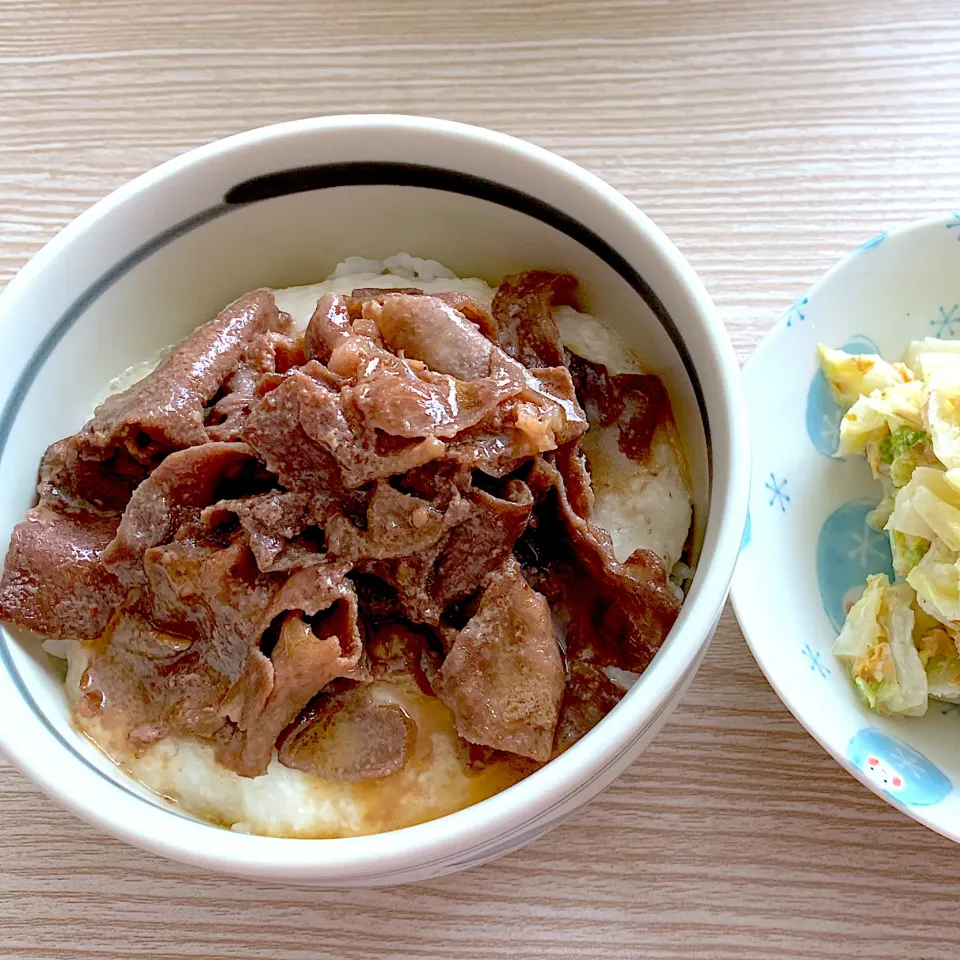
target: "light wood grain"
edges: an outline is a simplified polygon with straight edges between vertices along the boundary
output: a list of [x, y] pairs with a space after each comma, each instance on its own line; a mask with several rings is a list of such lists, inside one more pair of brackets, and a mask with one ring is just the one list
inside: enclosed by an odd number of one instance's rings
[[[189, 147], [263, 123], [322, 113], [365, 111], [416, 112], [488, 125], [536, 141], [598, 172], [655, 217], [704, 277], [743, 359], [780, 312], [841, 254], [896, 222], [960, 206], [960, 11], [955, 0], [704, 0], [697, 2], [459, 0], [455, 2], [207, 0], [0, 0], [0, 282], [4, 282], [63, 225], [114, 186]], [[894, 811], [855, 783], [804, 733], [761, 678], [729, 610], [690, 694], [654, 745], [624, 777], [589, 808], [529, 849], [463, 875], [409, 888], [321, 893], [226, 880], [144, 854], [100, 835], [67, 815], [7, 766], [0, 767], [0, 956], [21, 958], [351, 958], [384, 957], [943, 958], [956, 956], [960, 850]]]

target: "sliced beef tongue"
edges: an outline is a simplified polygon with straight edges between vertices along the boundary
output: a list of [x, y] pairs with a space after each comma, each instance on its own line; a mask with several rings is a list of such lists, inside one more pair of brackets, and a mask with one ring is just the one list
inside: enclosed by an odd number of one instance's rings
[[251, 448], [241, 443], [208, 443], [172, 453], [138, 486], [126, 507], [115, 537], [104, 552], [103, 560], [108, 569], [130, 588], [144, 581], [143, 564], [144, 554], [149, 549], [171, 541], [183, 524], [199, 519], [201, 510], [223, 497], [225, 488], [247, 486], [259, 470], [259, 464]]
[[233, 723], [222, 730], [218, 759], [245, 777], [265, 774], [277, 739], [322, 688], [334, 678], [365, 676], [362, 641], [359, 632], [357, 598], [342, 566], [324, 567], [311, 567], [294, 574], [276, 596], [263, 620], [271, 622], [285, 611], [275, 646], [268, 654], [257, 648], [251, 649], [241, 679], [229, 696], [225, 712]]
[[419, 288], [410, 287], [408, 288], [356, 288], [345, 301], [350, 318], [353, 322], [352, 329], [354, 333], [369, 336], [382, 344], [382, 339], [376, 324], [364, 315], [364, 305], [371, 301], [381, 305], [386, 297], [393, 294], [424, 296], [424, 292]]
[[430, 550], [408, 556], [382, 560], [369, 560], [359, 563], [357, 569], [365, 575], [371, 575], [389, 588], [394, 604], [394, 611], [415, 623], [433, 625], [438, 625], [444, 610], [433, 594], [432, 587], [433, 570], [439, 550], [436, 546]]
[[497, 324], [489, 310], [484, 307], [472, 296], [459, 292], [438, 292], [430, 295], [451, 307], [473, 323], [487, 339], [496, 344], [499, 340]]
[[112, 449], [98, 444], [88, 430], [89, 425], [77, 434], [51, 444], [44, 453], [40, 466], [38, 488], [41, 501], [59, 504], [81, 511], [92, 510], [107, 513], [121, 513], [133, 490], [146, 476], [148, 469], [140, 460], [134, 459], [125, 447], [119, 446]]
[[244, 531], [258, 566], [262, 572], [279, 572], [322, 562], [326, 557], [325, 529], [331, 517], [340, 515], [341, 505], [324, 491], [313, 495], [302, 492], [274, 489], [258, 494], [219, 501], [203, 509], [200, 519], [213, 532], [226, 527], [235, 519]]
[[115, 538], [105, 552], [104, 563], [130, 588], [144, 581], [143, 559], [147, 549], [172, 541], [184, 526], [199, 523], [203, 529], [194, 536], [217, 538], [239, 522], [261, 572], [277, 572], [320, 562], [326, 557], [323, 542], [323, 528], [329, 517], [340, 512], [343, 506], [332, 491], [322, 490], [314, 494], [275, 489], [272, 476], [264, 471], [251, 448], [242, 443], [209, 443], [170, 454], [136, 490], [123, 515]]
[[502, 401], [522, 393], [525, 381], [516, 378], [490, 376], [466, 381], [432, 371], [420, 361], [395, 356], [366, 337], [354, 336], [336, 348], [330, 358], [330, 369], [351, 381], [341, 389], [341, 402], [345, 411], [354, 408], [366, 430], [381, 431], [389, 436], [413, 439], [433, 436], [448, 439], [474, 426], [494, 412]]
[[441, 456], [445, 448], [443, 442], [434, 437], [378, 448], [377, 437], [362, 433], [362, 424], [351, 425], [344, 414], [339, 393], [312, 370], [309, 364], [291, 374], [265, 396], [253, 410], [242, 432], [243, 440], [250, 444], [283, 485], [291, 489], [356, 488], [375, 479], [401, 473]]
[[273, 599], [287, 578], [283, 575], [261, 573], [243, 537], [222, 545], [193, 534], [203, 533], [199, 527], [182, 529], [174, 542], [148, 549], [144, 556], [145, 585], [135, 608], [158, 629], [190, 640], [212, 668], [234, 683], [243, 672], [249, 650], [256, 645], [272, 619], [262, 623]]
[[382, 560], [419, 554], [432, 548], [447, 531], [466, 518], [470, 511], [468, 503], [458, 494], [443, 508], [439, 508], [427, 500], [396, 490], [387, 481], [378, 481], [367, 508], [364, 529], [360, 529], [344, 516], [332, 518], [328, 528], [328, 547], [331, 553], [352, 560]]
[[426, 293], [418, 288], [356, 288], [347, 300], [350, 316], [355, 320], [364, 316], [363, 305], [370, 300], [382, 305], [387, 297], [392, 294], [411, 295], [432, 298], [450, 307], [475, 325], [485, 337], [494, 343], [498, 342], [496, 323], [489, 311], [470, 295], [459, 291], [447, 291]]
[[[86, 716], [100, 715], [105, 722], [123, 725], [135, 750], [164, 737], [188, 734], [211, 738], [224, 724], [221, 703], [244, 673], [249, 652], [258, 642], [265, 629], [262, 622], [283, 579], [259, 574], [246, 545], [240, 540], [224, 544], [185, 537], [144, 551], [145, 584], [131, 593], [100, 639], [90, 646], [90, 661], [81, 683], [81, 712]], [[177, 533], [197, 532], [196, 525], [188, 525]]]
[[637, 672], [644, 670], [665, 638], [679, 613], [680, 603], [667, 584], [666, 572], [658, 556], [648, 551], [636, 551], [625, 565], [616, 561], [608, 535], [574, 510], [564, 473], [570, 477], [574, 491], [582, 482], [577, 469], [582, 469], [573, 444], [557, 452], [555, 465], [540, 457], [526, 481], [539, 499], [535, 525], [531, 524], [519, 549], [524, 568], [537, 588], [543, 591], [568, 623], [567, 656]]
[[0, 619], [54, 638], [73, 637], [87, 641], [100, 635], [125, 593], [123, 586], [102, 563], [102, 552], [116, 533], [118, 518], [77, 511], [67, 512], [52, 504], [42, 503], [30, 511], [13, 531], [0, 586]]
[[619, 702], [627, 691], [607, 676], [603, 670], [592, 664], [581, 660], [569, 660], [567, 664], [567, 676], [554, 743], [554, 755], [559, 755], [580, 739], [601, 721]]
[[335, 392], [326, 384], [308, 374], [310, 364], [285, 378], [254, 407], [242, 431], [242, 439], [250, 445], [272, 473], [276, 474], [281, 484], [291, 490], [309, 492], [318, 488], [337, 490], [342, 488], [339, 465], [327, 446], [317, 438], [308, 435], [301, 420], [301, 414], [311, 406], [320, 408], [331, 422], [323, 436], [331, 444], [349, 443], [352, 437], [339, 409]]
[[485, 378], [524, 380], [524, 367], [506, 354], [493, 343], [457, 308], [437, 297], [423, 297], [401, 294], [390, 294], [381, 302], [369, 301], [364, 304], [364, 316], [375, 322], [386, 345], [396, 352], [424, 363], [433, 371], [467, 381]]
[[366, 650], [370, 673], [374, 680], [382, 679], [393, 680], [407, 678], [415, 680], [421, 691], [432, 695], [432, 682], [442, 662], [442, 652], [438, 638], [433, 631], [412, 624], [401, 619], [393, 619], [385, 622], [373, 623], [369, 620]]
[[616, 427], [618, 447], [624, 455], [637, 462], [642, 462], [648, 457], [654, 432], [667, 404], [667, 394], [659, 377], [645, 374], [610, 374], [605, 366], [568, 353], [567, 360], [576, 388], [576, 392], [591, 425], [602, 429]]
[[[385, 477], [396, 476], [446, 456], [498, 476], [509, 472], [525, 459], [582, 435], [587, 424], [565, 367], [529, 371], [505, 355], [460, 313], [433, 297], [388, 294], [382, 304], [367, 300], [363, 309], [390, 346], [404, 355], [394, 355], [369, 337], [347, 331], [344, 323], [324, 342], [331, 347], [326, 367], [315, 360], [281, 380], [263, 397], [247, 419], [242, 435], [288, 488], [315, 487], [312, 475], [318, 471], [329, 476], [332, 462], [339, 468], [343, 487], [354, 488]], [[311, 323], [328, 313], [322, 297]]]
[[191, 735], [206, 738], [214, 736], [224, 723], [220, 706], [230, 687], [227, 677], [213, 667], [203, 652], [202, 646], [178, 634], [171, 634], [159, 628], [134, 609], [124, 609], [110, 624], [106, 633], [89, 648], [89, 663], [80, 681], [81, 699], [77, 708], [82, 717], [96, 717], [107, 726], [125, 733], [131, 747], [137, 754], [163, 738]]
[[[339, 472], [341, 486], [353, 489], [381, 478], [400, 475], [447, 455], [467, 466], [502, 476], [525, 459], [581, 435], [587, 426], [565, 369], [524, 373], [524, 380], [485, 378], [467, 383], [420, 368], [381, 349], [367, 337], [352, 336], [332, 351], [329, 370], [310, 364], [290, 374], [257, 404], [246, 423], [242, 435], [288, 489], [308, 489], [330, 485], [332, 473]], [[329, 372], [347, 382], [337, 390], [328, 382]]]
[[264, 378], [282, 374], [306, 362], [302, 343], [298, 337], [271, 330], [254, 339], [245, 349], [237, 368], [225, 381], [205, 413], [205, 426], [209, 440], [226, 442], [239, 441], [243, 425], [259, 398], [259, 387]]
[[327, 363], [333, 350], [340, 344], [351, 337], [351, 318], [348, 304], [345, 299], [335, 294], [326, 294], [318, 300], [316, 307], [308, 323], [304, 336], [304, 351], [307, 359], [315, 359], [323, 363]]
[[327, 682], [337, 676], [366, 677], [357, 617], [356, 596], [341, 564], [315, 565], [286, 577], [259, 573], [242, 540], [223, 547], [186, 539], [146, 551], [147, 589], [115, 618], [104, 637], [92, 647], [90, 662], [81, 683], [83, 714], [100, 714], [108, 722], [121, 716], [135, 750], [163, 737], [190, 734], [216, 741], [220, 761], [245, 777], [265, 773], [277, 737]]
[[505, 277], [497, 290], [492, 306], [492, 313], [498, 328], [500, 345], [510, 356], [531, 368], [560, 366], [564, 364], [564, 352], [552, 313], [553, 305], [570, 304], [579, 284], [574, 276], [539, 270], [532, 270]]
[[452, 710], [458, 734], [468, 741], [542, 761], [550, 758], [564, 685], [564, 667], [547, 601], [527, 584], [517, 563], [511, 558], [484, 591], [476, 613], [459, 633], [434, 683], [439, 698]]
[[[396, 287], [390, 288], [369, 287], [365, 288], [355, 288], [350, 295], [350, 300], [358, 301], [360, 305], [369, 300], [375, 300], [382, 303], [383, 298], [391, 294], [397, 294], [424, 295], [424, 291], [420, 288], [412, 287]], [[358, 317], [363, 314], [357, 314]]]
[[423, 369], [421, 363], [396, 357], [357, 336], [333, 352], [331, 367], [351, 382], [340, 391], [342, 409], [358, 434], [373, 433], [410, 440], [425, 438], [420, 446], [441, 441], [446, 445], [436, 449], [436, 458], [443, 456], [498, 477], [511, 471], [522, 461], [582, 435], [588, 424], [579, 406], [570, 375], [564, 367], [522, 372], [522, 378], [496, 375], [464, 381]]
[[450, 501], [443, 514], [442, 533], [432, 544], [409, 554], [385, 559], [372, 559], [361, 563], [360, 568], [375, 575], [394, 589], [399, 608], [407, 618], [417, 623], [439, 626], [445, 609], [475, 594], [509, 557], [529, 518], [533, 504], [532, 494], [521, 481], [509, 481], [501, 497], [471, 486]]
[[452, 530], [435, 563], [432, 578], [432, 591], [439, 607], [444, 608], [467, 598], [479, 588], [487, 576], [499, 569], [512, 553], [515, 544], [526, 528], [533, 508], [533, 497], [528, 487], [522, 481], [515, 479], [507, 482], [500, 496], [475, 487], [465, 494], [470, 508], [464, 520]]
[[261, 289], [239, 299], [180, 343], [152, 373], [120, 394], [111, 397], [98, 407], [93, 418], [79, 433], [50, 447], [41, 466], [41, 496], [87, 501], [103, 509], [121, 511], [134, 488], [168, 452], [208, 442], [204, 421], [205, 407], [237, 367], [248, 343], [270, 330], [287, 331], [291, 319], [277, 310], [272, 294]]
[[415, 746], [417, 730], [415, 723], [398, 704], [378, 702], [368, 686], [352, 685], [340, 690], [332, 683], [329, 688], [320, 693], [293, 726], [283, 734], [278, 745], [280, 762], [289, 767], [311, 773], [330, 780], [352, 782], [381, 779], [401, 771], [407, 764]]
[[525, 387], [518, 395], [507, 400], [475, 427], [462, 432], [448, 448], [447, 456], [464, 465], [495, 477], [501, 477], [514, 471], [525, 461], [579, 438], [587, 429], [586, 418], [577, 401], [569, 373], [564, 367], [529, 370]]

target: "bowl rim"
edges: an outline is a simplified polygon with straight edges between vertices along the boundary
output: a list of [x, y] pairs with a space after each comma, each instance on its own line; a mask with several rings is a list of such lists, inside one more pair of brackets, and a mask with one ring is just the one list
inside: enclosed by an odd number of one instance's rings
[[[599, 177], [543, 148], [499, 132], [446, 120], [391, 114], [355, 114], [297, 120], [257, 128], [201, 146], [171, 159], [128, 182], [80, 214], [30, 260], [0, 293], [0, 324], [14, 298], [40, 278], [60, 252], [80, 240], [91, 225], [153, 186], [188, 175], [192, 169], [235, 151], [294, 136], [326, 136], [359, 128], [382, 133], [404, 131], [450, 138], [499, 156], [502, 161], [537, 166], [591, 200], [609, 222], [621, 224], [645, 244], [647, 254], [678, 284], [701, 336], [710, 347], [715, 399], [710, 409], [713, 445], [720, 444], [721, 457], [715, 456], [702, 559], [695, 583], [696, 593], [685, 606], [676, 628], [643, 676], [645, 698], [627, 698], [598, 728], [564, 754], [518, 784], [474, 806], [425, 823], [378, 835], [304, 842], [235, 833], [184, 817], [170, 818], [172, 810], [124, 793], [116, 783], [77, 782], [92, 773], [49, 761], [43, 754], [65, 751], [47, 731], [44, 751], [23, 735], [25, 716], [16, 723], [0, 723], [0, 746], [11, 760], [44, 790], [88, 822], [127, 841], [173, 859], [234, 874], [291, 879], [319, 879], [333, 883], [376, 878], [403, 879], [402, 874], [459, 858], [466, 866], [471, 853], [480, 856], [491, 843], [509, 836], [518, 843], [542, 830], [545, 818], [591, 788], [611, 767], [628, 756], [646, 728], [653, 726], [673, 704], [673, 695], [698, 665], [726, 599], [747, 514], [750, 454], [747, 411], [736, 354], [703, 283], [667, 236], [631, 202]], [[9, 708], [22, 714], [23, 701]]]
[[[731, 584], [730, 599], [741, 631], [755, 661], [777, 696], [803, 728], [844, 770], [882, 800], [907, 816], [948, 839], [960, 844], [960, 824], [954, 829], [935, 821], [926, 811], [934, 808], [909, 806], [898, 800], [864, 775], [847, 757], [845, 751], [827, 736], [822, 725], [805, 716], [805, 712], [775, 678], [766, 661], [770, 658], [763, 651], [771, 649], [764, 630], [751, 628], [750, 609], [756, 605], [749, 597], [749, 587], [745, 582], [741, 587], [736, 572]], [[878, 239], [900, 241], [935, 227], [942, 228], [946, 220], [958, 215], [953, 212], [942, 212], [898, 224], [878, 234], [839, 258], [802, 293], [801, 297], [813, 297], [845, 270], [866, 247], [875, 243]], [[765, 356], [786, 330], [783, 314], [764, 335], [743, 366], [744, 384], [750, 371], [763, 365]]]

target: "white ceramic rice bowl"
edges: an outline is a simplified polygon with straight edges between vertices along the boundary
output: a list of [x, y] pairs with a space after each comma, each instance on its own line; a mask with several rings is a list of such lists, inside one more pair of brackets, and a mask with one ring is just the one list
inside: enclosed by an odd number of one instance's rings
[[952, 339], [960, 336], [960, 213], [932, 218], [875, 236], [839, 263], [794, 304], [763, 341], [743, 369], [754, 445], [750, 516], [731, 592], [736, 614], [756, 660], [779, 696], [808, 731], [854, 776], [894, 806], [942, 834], [960, 843], [960, 707], [933, 701], [923, 718], [886, 718], [867, 710], [831, 649], [849, 606], [859, 595], [867, 574], [885, 572], [894, 580], [888, 536], [865, 525], [865, 514], [880, 500], [880, 488], [863, 458], [834, 459], [841, 414], [818, 367], [817, 342], [859, 353], [879, 352], [887, 360], [901, 360], [910, 341], [930, 336]]
[[440, 820], [382, 835], [338, 840], [292, 840], [236, 834], [195, 820], [140, 787], [73, 730], [60, 681], [37, 643], [3, 630], [0, 636], [0, 748], [41, 788], [90, 823], [148, 850], [203, 867], [263, 879], [323, 885], [397, 883], [433, 877], [492, 859], [537, 837], [586, 802], [624, 770], [654, 736], [692, 678], [722, 609], [747, 513], [747, 428], [736, 361], [717, 314], [699, 279], [665, 236], [629, 202], [601, 180], [538, 147], [478, 128], [421, 118], [364, 116], [305, 120], [256, 130], [197, 149], [138, 178], [85, 212], [36, 256], [0, 295], [0, 349], [6, 359], [0, 381], [0, 542], [33, 502], [37, 463], [47, 444], [78, 429], [94, 397], [114, 375], [181, 337], [237, 296], [260, 285], [280, 287], [320, 280], [347, 254], [383, 258], [400, 250], [441, 260], [461, 276], [480, 276], [496, 284], [504, 273], [533, 266], [570, 270], [580, 278], [587, 306], [613, 326], [667, 384], [692, 471], [700, 564], [681, 615], [663, 648], [635, 688], [597, 728], [560, 758], [494, 798]]

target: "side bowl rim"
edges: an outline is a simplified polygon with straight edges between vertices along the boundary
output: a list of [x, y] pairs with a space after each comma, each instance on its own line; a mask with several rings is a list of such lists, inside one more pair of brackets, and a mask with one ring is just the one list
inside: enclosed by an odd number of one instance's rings
[[[796, 698], [790, 696], [769, 667], [769, 641], [760, 638], [763, 631], [752, 628], [750, 609], [756, 604], [748, 598], [749, 584], [739, 582], [739, 564], [731, 583], [730, 601], [745, 641], [757, 665], [781, 702], [803, 728], [837, 764], [866, 788], [891, 806], [932, 831], [956, 843], [960, 843], [960, 822], [954, 830], [927, 813], [928, 807], [907, 805], [886, 792], [850, 761], [842, 747], [836, 745], [810, 717], [809, 712], [796, 705]], [[900, 223], [883, 232], [883, 242], [899, 242], [934, 228], [943, 229], [946, 221], [958, 215], [952, 211], [944, 211]], [[744, 386], [752, 371], [763, 365], [767, 354], [785, 333], [786, 325], [781, 317], [763, 336], [743, 366]], [[812, 298], [841, 275], [864, 250], [862, 246], [849, 251], [837, 260], [807, 288], [801, 297]]]

